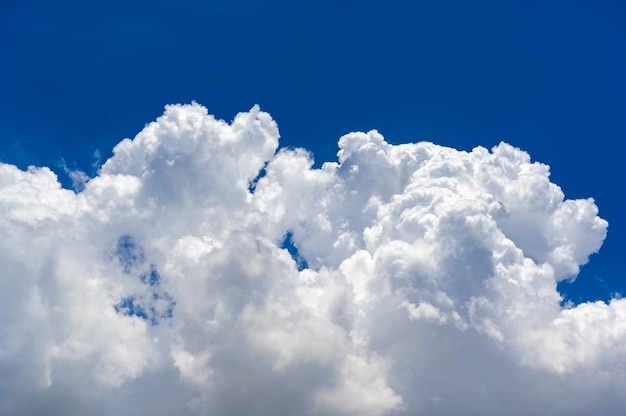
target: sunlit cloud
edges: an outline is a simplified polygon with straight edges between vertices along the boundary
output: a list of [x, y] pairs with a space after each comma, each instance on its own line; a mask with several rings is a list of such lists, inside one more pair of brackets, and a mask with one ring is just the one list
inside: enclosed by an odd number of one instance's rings
[[340, 137], [338, 159], [316, 167], [306, 149], [279, 149], [279, 129], [270, 116], [257, 107], [237, 115], [231, 123], [213, 118], [203, 106], [195, 104], [167, 106], [164, 114], [132, 139], [120, 142], [94, 178], [69, 170], [77, 189], [63, 189], [54, 173], [46, 167], [21, 170], [11, 164], [0, 164], [0, 306], [0, 412], [4, 414], [154, 414], [349, 415], [422, 414], [558, 414], [575, 413], [617, 414], [625, 407], [626, 301], [618, 296], [611, 301], [562, 306], [556, 283], [576, 276], [580, 267], [602, 244], [608, 228], [592, 199], [567, 200], [559, 187], [549, 181], [549, 166], [531, 161], [529, 154], [508, 144], [465, 152], [425, 142], [391, 146], [377, 130]]

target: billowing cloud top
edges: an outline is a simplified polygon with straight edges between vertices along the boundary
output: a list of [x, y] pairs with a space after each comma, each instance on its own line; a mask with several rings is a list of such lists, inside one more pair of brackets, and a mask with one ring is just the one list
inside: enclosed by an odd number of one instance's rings
[[562, 307], [556, 283], [575, 276], [580, 265], [601, 246], [607, 227], [592, 200], [565, 200], [560, 188], [550, 182], [548, 166], [531, 162], [528, 154], [507, 144], [464, 152], [427, 143], [391, 145], [376, 131], [346, 134], [339, 141], [338, 159], [314, 170], [311, 155], [302, 149], [278, 149], [278, 128], [269, 115], [255, 107], [227, 123], [211, 116], [203, 106], [193, 104], [167, 106], [165, 114], [133, 138], [117, 144], [111, 157], [79, 193], [62, 188], [52, 170], [0, 164], [0, 413], [8, 415], [62, 414], [67, 415], [224, 415], [547, 414], [586, 413], [619, 414], [626, 406], [626, 301], [622, 299]]

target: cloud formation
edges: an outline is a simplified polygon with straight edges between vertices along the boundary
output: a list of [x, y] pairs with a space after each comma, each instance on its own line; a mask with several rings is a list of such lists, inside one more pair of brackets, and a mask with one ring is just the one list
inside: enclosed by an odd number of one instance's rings
[[376, 131], [346, 134], [339, 141], [338, 159], [314, 170], [312, 157], [305, 149], [279, 149], [277, 124], [257, 107], [237, 115], [231, 124], [213, 118], [204, 107], [195, 104], [167, 106], [165, 113], [131, 140], [121, 141], [93, 179], [82, 178], [80, 192], [63, 189], [51, 169], [31, 167], [26, 171], [0, 163], [0, 413], [9, 415], [58, 414], [266, 415], [515, 414], [619, 413], [626, 405], [626, 299], [562, 306], [556, 283], [574, 278], [591, 253], [599, 249], [608, 229], [592, 199], [567, 201], [559, 187], [549, 181], [549, 166], [530, 161], [528, 154], [503, 142], [490, 151], [481, 147], [465, 152], [426, 143], [391, 145]]

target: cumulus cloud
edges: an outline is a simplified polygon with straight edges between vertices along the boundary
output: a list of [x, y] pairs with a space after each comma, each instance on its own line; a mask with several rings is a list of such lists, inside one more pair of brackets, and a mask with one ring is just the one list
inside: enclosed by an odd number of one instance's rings
[[76, 415], [217, 414], [229, 415], [548, 414], [587, 413], [618, 414], [626, 405], [626, 299], [562, 307], [556, 283], [574, 278], [591, 253], [599, 249], [608, 229], [592, 199], [567, 201], [559, 187], [549, 181], [549, 167], [531, 160], [527, 153], [503, 142], [490, 150], [481, 147], [465, 152], [428, 143], [391, 145], [376, 131], [346, 134], [339, 141], [338, 159], [316, 169], [306, 149], [279, 149], [277, 124], [257, 107], [237, 115], [231, 124], [215, 118], [196, 103], [167, 106], [164, 114], [132, 139], [121, 141], [93, 179], [77, 175], [77, 191], [63, 189], [51, 169], [0, 164], [0, 332], [0, 413], [9, 415], [58, 414]]

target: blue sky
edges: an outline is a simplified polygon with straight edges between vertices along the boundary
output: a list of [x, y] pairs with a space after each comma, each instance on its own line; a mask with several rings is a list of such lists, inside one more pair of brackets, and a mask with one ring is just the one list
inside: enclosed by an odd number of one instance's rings
[[334, 160], [339, 136], [351, 131], [377, 129], [392, 143], [426, 140], [468, 151], [479, 144], [489, 148], [502, 140], [529, 152], [533, 159], [551, 165], [552, 181], [561, 186], [567, 198], [595, 198], [601, 216], [609, 221], [609, 234], [599, 254], [594, 255], [575, 284], [561, 286], [573, 301], [608, 299], [613, 292], [626, 293], [621, 264], [626, 226], [623, 214], [626, 140], [626, 6], [620, 1], [586, 2], [457, 2], [453, 1], [261, 2], [140, 1], [95, 3], [72, 1], [55, 2], [7, 0], [0, 5], [0, 160], [25, 168], [29, 164], [52, 166], [68, 185], [58, 161], [63, 158], [69, 166], [93, 174], [96, 151], [104, 162], [120, 139], [131, 137], [162, 113], [164, 104], [197, 101], [226, 121], [257, 103], [279, 123], [282, 146], [300, 146], [312, 150], [318, 162]]

